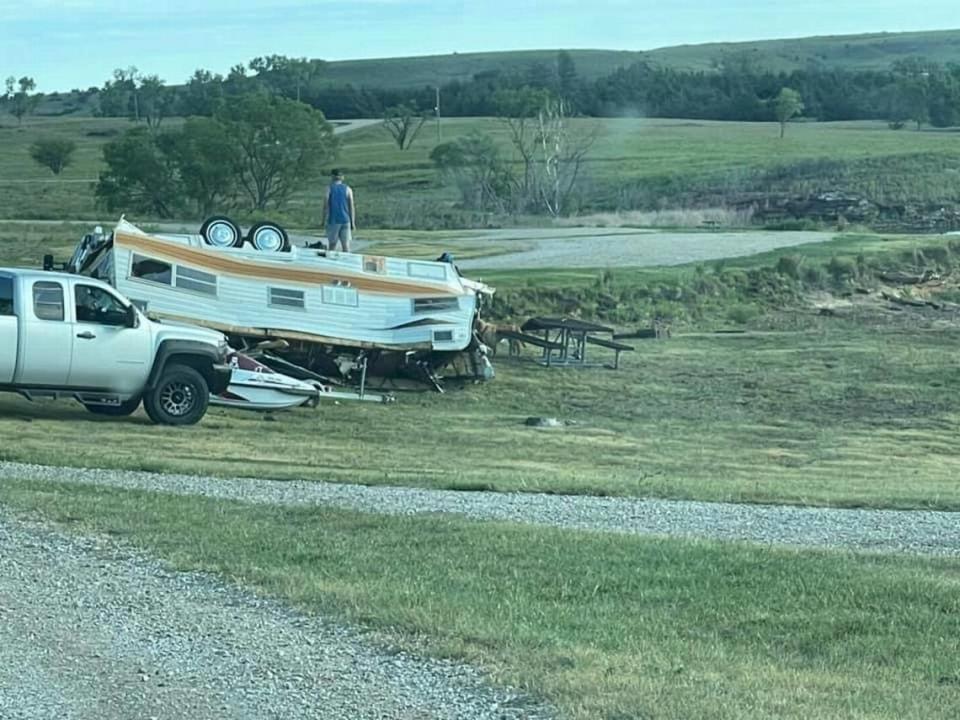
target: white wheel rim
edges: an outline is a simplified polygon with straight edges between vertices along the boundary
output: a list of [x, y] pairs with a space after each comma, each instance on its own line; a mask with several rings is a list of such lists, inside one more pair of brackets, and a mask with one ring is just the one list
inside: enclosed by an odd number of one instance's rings
[[258, 250], [264, 251], [275, 252], [281, 250], [284, 244], [282, 235], [277, 228], [271, 227], [264, 227], [257, 230], [254, 235], [253, 244]]
[[229, 223], [223, 222], [215, 222], [208, 227], [207, 232], [207, 238], [210, 244], [217, 247], [232, 247], [235, 243], [237, 238], [237, 234], [235, 230]]

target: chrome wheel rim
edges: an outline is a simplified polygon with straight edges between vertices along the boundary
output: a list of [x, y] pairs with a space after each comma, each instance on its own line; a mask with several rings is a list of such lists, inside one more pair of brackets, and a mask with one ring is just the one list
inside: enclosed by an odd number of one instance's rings
[[207, 238], [210, 244], [217, 247], [232, 247], [235, 243], [237, 239], [237, 235], [236, 231], [229, 223], [221, 222], [214, 222], [207, 230]]
[[160, 406], [168, 415], [176, 417], [181, 417], [189, 413], [195, 405], [196, 399], [194, 388], [188, 383], [170, 383], [164, 386], [160, 394]]
[[265, 227], [258, 230], [254, 235], [253, 244], [258, 250], [272, 252], [276, 252], [282, 249], [284, 243], [282, 235], [276, 228], [270, 227]]

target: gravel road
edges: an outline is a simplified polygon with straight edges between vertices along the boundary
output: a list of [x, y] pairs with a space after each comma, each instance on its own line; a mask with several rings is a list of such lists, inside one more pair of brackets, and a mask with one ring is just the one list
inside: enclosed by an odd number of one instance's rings
[[581, 228], [555, 228], [551, 229], [489, 231], [452, 242], [449, 250], [455, 254], [457, 241], [476, 245], [477, 240], [523, 243], [528, 249], [496, 256], [458, 261], [458, 266], [465, 270], [482, 269], [510, 269], [628, 267], [672, 265], [751, 255], [781, 248], [828, 241], [835, 237], [835, 233], [815, 232], [673, 232], [625, 229]]
[[[533, 228], [494, 230], [471, 233], [445, 241], [444, 248], [456, 256], [458, 247], [476, 248], [478, 242], [495, 242], [500, 245], [516, 242], [517, 250], [494, 256], [456, 261], [465, 272], [480, 269], [515, 269], [637, 267], [683, 264], [750, 255], [782, 248], [831, 240], [836, 234], [821, 232], [671, 232], [618, 228], [579, 227], [575, 228]], [[161, 233], [196, 232], [199, 226], [196, 222], [146, 223]], [[79, 222], [94, 227], [95, 221], [43, 221], [0, 220], [3, 224], [65, 224]], [[302, 246], [323, 239], [315, 234], [290, 233], [291, 243]], [[369, 242], [364, 241], [361, 229], [351, 248], [356, 252], [362, 252]], [[112, 227], [112, 221], [102, 221], [101, 225], [106, 228]]]
[[76, 538], [15, 518], [0, 507], [0, 717], [4, 720], [149, 720], [344, 718], [390, 720], [547, 718], [553, 713], [522, 695], [491, 688], [477, 671], [459, 664], [390, 652], [356, 630], [304, 615], [201, 574], [173, 572], [163, 564], [123, 548], [113, 540]]
[[960, 557], [960, 513], [924, 511], [890, 511], [789, 507], [621, 498], [485, 492], [463, 492], [294, 481], [274, 481], [245, 478], [217, 478], [96, 469], [71, 469], [1, 462], [0, 480], [16, 478], [100, 485], [238, 500], [252, 503], [294, 505], [329, 505], [369, 512], [408, 515], [422, 513], [454, 513], [476, 520], [503, 520], [566, 528], [648, 535], [694, 537], [775, 545], [814, 547]]

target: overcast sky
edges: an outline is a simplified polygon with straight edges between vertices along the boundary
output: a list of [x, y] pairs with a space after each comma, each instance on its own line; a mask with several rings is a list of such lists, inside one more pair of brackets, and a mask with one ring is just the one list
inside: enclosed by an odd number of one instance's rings
[[294, 0], [33, 0], [0, 0], [0, 77], [33, 75], [41, 92], [101, 85], [116, 67], [135, 65], [144, 73], [156, 73], [169, 83], [183, 83], [198, 66], [224, 74], [232, 65], [266, 53], [333, 60], [517, 49], [592, 48], [642, 50], [678, 44], [888, 31], [948, 29], [960, 27], [960, 4], [955, 0], [927, 0], [917, 4], [897, 0], [673, 0]]

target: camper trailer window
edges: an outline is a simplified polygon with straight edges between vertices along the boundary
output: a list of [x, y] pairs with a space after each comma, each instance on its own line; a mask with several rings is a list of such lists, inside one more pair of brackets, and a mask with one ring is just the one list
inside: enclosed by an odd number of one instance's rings
[[34, 312], [37, 318], [43, 320], [64, 321], [64, 296], [63, 287], [57, 282], [36, 282], [33, 286], [33, 292]]
[[187, 267], [182, 266], [178, 266], [176, 272], [176, 287], [209, 295], [217, 295], [217, 276]]
[[445, 280], [447, 276], [447, 265], [441, 264], [410, 262], [408, 264], [408, 275], [414, 277], [438, 280]]
[[454, 297], [440, 297], [436, 298], [417, 298], [413, 300], [413, 308], [415, 313], [432, 312], [456, 310], [459, 308], [458, 298]]
[[324, 286], [322, 289], [322, 299], [324, 303], [338, 305], [355, 307], [358, 306], [358, 293], [356, 289], [347, 287], [331, 286]]
[[131, 273], [132, 277], [168, 285], [172, 285], [172, 266], [168, 263], [161, 261], [134, 254], [132, 261], [132, 269]]
[[305, 306], [305, 296], [303, 291], [297, 290], [270, 287], [268, 290], [268, 304], [275, 307], [303, 309]]

